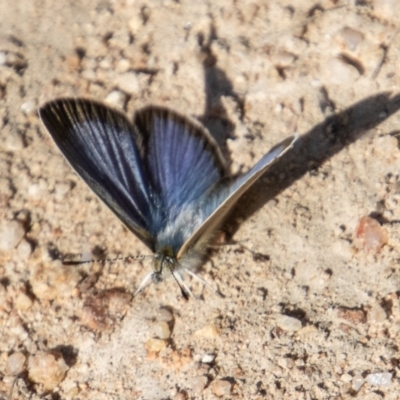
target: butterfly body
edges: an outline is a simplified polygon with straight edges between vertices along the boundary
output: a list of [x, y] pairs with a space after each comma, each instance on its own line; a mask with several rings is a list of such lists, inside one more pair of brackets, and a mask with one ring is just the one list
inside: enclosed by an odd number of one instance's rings
[[154, 252], [154, 271], [145, 278], [140, 286], [138, 292], [151, 281], [158, 282], [171, 273], [181, 283], [181, 272], [185, 270], [192, 271], [201, 265], [209, 243], [218, 227], [243, 193], [261, 176], [270, 165], [293, 145], [296, 136], [289, 137], [271, 149], [250, 171], [234, 180], [226, 180], [225, 163], [217, 144], [206, 129], [198, 122], [164, 107], [146, 107], [136, 112], [131, 122], [121, 113], [100, 103], [83, 99], [71, 99], [65, 98], [46, 103], [40, 110], [41, 119], [58, 147], [77, 173], [130, 230]]

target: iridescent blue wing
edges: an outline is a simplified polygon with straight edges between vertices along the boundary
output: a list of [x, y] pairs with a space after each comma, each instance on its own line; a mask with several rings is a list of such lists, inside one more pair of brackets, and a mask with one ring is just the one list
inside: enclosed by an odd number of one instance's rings
[[199, 123], [165, 108], [151, 106], [138, 111], [134, 118], [134, 124], [142, 136], [144, 152], [143, 157], [147, 173], [152, 182], [153, 189], [158, 193], [162, 203], [162, 207], [169, 212], [178, 212], [185, 205], [191, 203], [202, 196], [221, 180], [225, 171], [225, 164], [218, 145], [203, 126]]
[[298, 139], [296, 135], [287, 138], [275, 146], [252, 168], [245, 174], [228, 185], [221, 185], [216, 188], [210, 196], [205, 197], [199, 206], [199, 213], [202, 217], [203, 222], [186, 241], [179, 250], [177, 257], [179, 259], [192, 248], [201, 250], [207, 243], [212, 233], [221, 223], [223, 219], [232, 208], [238, 200], [263, 174], [274, 162], [293, 146], [294, 142]]
[[41, 119], [58, 147], [68, 161], [78, 174], [111, 210], [123, 221], [125, 225], [154, 251], [154, 240], [150, 232], [154, 202], [157, 196], [151, 191], [141, 157], [143, 151], [141, 137], [134, 126], [128, 121], [124, 115], [99, 103], [82, 99], [59, 99], [44, 105], [39, 111]]

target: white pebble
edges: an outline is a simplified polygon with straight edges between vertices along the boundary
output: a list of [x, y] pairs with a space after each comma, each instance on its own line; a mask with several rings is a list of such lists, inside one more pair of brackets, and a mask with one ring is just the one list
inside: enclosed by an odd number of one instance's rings
[[365, 381], [363, 377], [359, 374], [356, 374], [353, 378], [352, 383], [352, 389], [357, 392], [358, 392], [364, 383]]
[[123, 108], [127, 99], [125, 94], [122, 92], [118, 90], [113, 90], [115, 91], [110, 92], [105, 99], [105, 103], [118, 108]]
[[26, 240], [23, 238], [19, 244], [17, 248], [18, 254], [20, 258], [25, 260], [28, 259], [32, 252], [32, 247], [30, 243]]
[[205, 364], [209, 364], [211, 363], [215, 360], [215, 356], [212, 354], [205, 354], [204, 356], [203, 354], [203, 358], [202, 356], [201, 362]]
[[300, 330], [302, 326], [301, 321], [295, 318], [285, 315], [280, 314], [276, 318], [276, 323], [278, 327], [286, 331], [296, 332]]
[[390, 386], [392, 378], [392, 374], [387, 372], [383, 373], [379, 373], [369, 374], [365, 379], [365, 381], [369, 383], [370, 385], [375, 386], [386, 387], [386, 388]]
[[14, 221], [3, 221], [0, 227], [0, 250], [9, 251], [16, 247], [23, 237], [25, 233], [25, 230], [22, 224], [18, 221], [12, 220]]
[[26, 102], [24, 102], [21, 106], [21, 110], [25, 115], [33, 113], [36, 109], [37, 104], [36, 101], [37, 100], [30, 100]]
[[132, 72], [128, 72], [117, 76], [116, 80], [119, 88], [119, 89], [127, 93], [132, 94], [137, 94], [139, 91], [139, 82], [136, 74]]
[[4, 52], [0, 52], [0, 66], [4, 66], [6, 64], [7, 58], [7, 54]]
[[130, 68], [130, 64], [129, 60], [125, 59], [122, 59], [118, 61], [116, 67], [116, 71], [119, 73], [123, 73], [127, 72]]
[[17, 375], [23, 371], [25, 363], [26, 363], [26, 357], [23, 353], [19, 352], [15, 353], [14, 353], [8, 357], [7, 362], [7, 373], [10, 375], [16, 376]]
[[70, 190], [71, 186], [69, 183], [63, 182], [59, 182], [61, 183], [56, 183], [54, 188], [55, 194], [55, 198], [59, 201], [63, 200], [65, 196], [68, 192]]

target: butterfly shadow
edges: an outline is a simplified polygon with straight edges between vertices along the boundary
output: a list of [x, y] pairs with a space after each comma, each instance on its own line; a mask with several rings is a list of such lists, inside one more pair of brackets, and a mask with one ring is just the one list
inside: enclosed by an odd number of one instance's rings
[[[234, 209], [232, 213], [236, 218], [232, 218], [229, 225], [230, 234], [234, 234], [239, 227], [238, 219], [247, 219], [260, 209], [269, 201], [277, 196], [283, 191], [307, 173], [317, 170], [323, 163], [366, 134], [400, 109], [400, 93], [392, 96], [390, 92], [383, 92], [367, 98], [341, 111], [329, 116], [322, 122], [300, 137], [293, 149], [281, 157], [243, 196]], [[271, 177], [270, 184], [266, 189], [265, 176]], [[281, 175], [284, 179], [278, 179]]]

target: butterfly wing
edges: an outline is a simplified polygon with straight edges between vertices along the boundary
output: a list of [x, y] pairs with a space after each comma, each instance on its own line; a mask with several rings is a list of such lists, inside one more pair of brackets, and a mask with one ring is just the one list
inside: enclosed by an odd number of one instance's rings
[[67, 160], [78, 174], [110, 209], [123, 221], [125, 225], [154, 251], [154, 241], [149, 229], [151, 224], [151, 218], [153, 205], [156, 195], [151, 191], [141, 157], [142, 147], [141, 137], [134, 126], [128, 121], [124, 115], [99, 103], [82, 99], [60, 99], [45, 104], [39, 111], [40, 117], [56, 144]]
[[226, 187], [221, 187], [209, 198], [201, 205], [204, 221], [188, 240], [183, 244], [178, 253], [178, 259], [192, 248], [200, 248], [204, 247], [209, 238], [210, 234], [216, 229], [226, 215], [232, 208], [237, 201], [263, 174], [274, 162], [291, 148], [297, 139], [296, 135], [287, 138], [272, 148], [253, 168]]
[[[175, 254], [195, 228], [190, 220], [190, 206], [219, 183], [225, 172], [225, 164], [217, 144], [204, 127], [196, 121], [192, 120], [166, 108], [151, 106], [138, 111], [134, 118], [134, 124], [142, 136], [143, 142], [143, 157], [145, 168], [154, 189], [159, 194], [160, 204], [155, 211], [153, 231], [158, 238], [158, 248], [171, 247]], [[181, 223], [177, 223], [178, 219]]]

